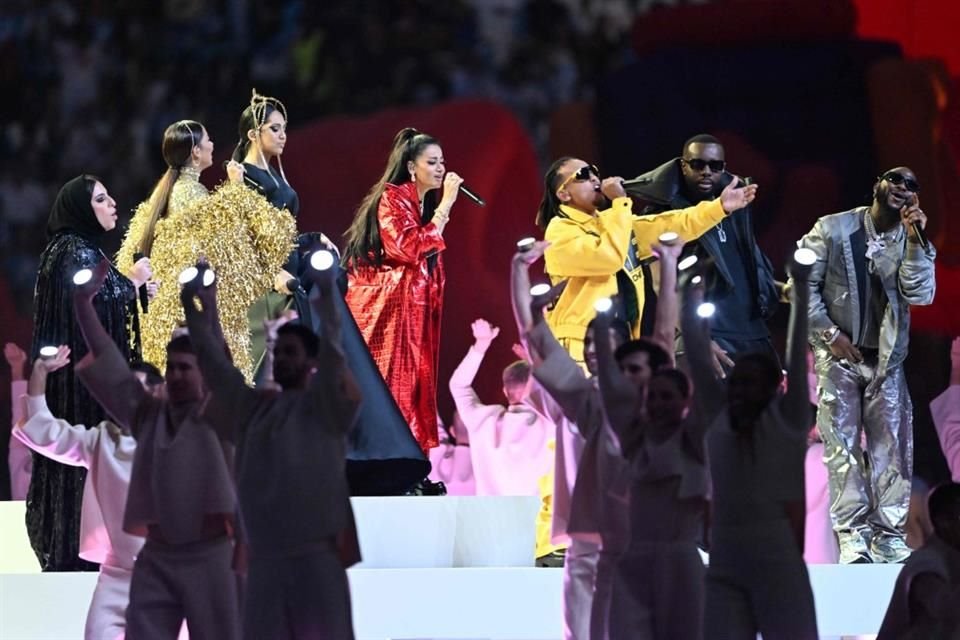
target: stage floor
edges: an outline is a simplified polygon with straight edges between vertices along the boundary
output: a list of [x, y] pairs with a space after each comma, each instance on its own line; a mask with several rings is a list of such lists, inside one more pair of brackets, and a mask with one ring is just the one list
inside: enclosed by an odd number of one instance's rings
[[[499, 531], [501, 527], [526, 540], [525, 522], [531, 505], [518, 499], [404, 497], [354, 499], [366, 565], [349, 571], [355, 629], [357, 640], [560, 640], [562, 570], [529, 567], [530, 554], [520, 553], [518, 567], [516, 549], [529, 548], [524, 540], [516, 547]], [[86, 610], [97, 574], [39, 574], [35, 568], [14, 572], [14, 554], [22, 566], [33, 560], [22, 529], [23, 503], [0, 503], [0, 640], [81, 639]], [[816, 605], [821, 637], [833, 637], [875, 634], [883, 617], [900, 565], [809, 565]], [[434, 563], [428, 567], [410, 566], [419, 562]], [[421, 533], [432, 530], [438, 533], [424, 538]]]

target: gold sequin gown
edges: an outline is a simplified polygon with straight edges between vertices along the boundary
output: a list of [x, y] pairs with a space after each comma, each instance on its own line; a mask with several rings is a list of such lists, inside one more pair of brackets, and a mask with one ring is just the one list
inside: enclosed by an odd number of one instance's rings
[[[183, 324], [183, 313], [179, 295], [178, 275], [183, 269], [196, 263], [199, 256], [206, 256], [218, 278], [218, 309], [225, 339], [237, 367], [251, 383], [253, 371], [247, 310], [256, 299], [273, 289], [274, 279], [295, 245], [296, 223], [289, 211], [276, 209], [261, 195], [241, 184], [225, 182], [211, 193], [199, 182], [199, 171], [184, 168], [171, 190], [165, 217], [157, 221], [150, 258], [154, 276], [160, 283], [158, 294], [149, 304], [148, 313], [141, 315], [142, 349], [144, 361], [151, 362], [164, 372], [166, 361], [166, 346], [174, 329]], [[137, 207], [116, 260], [120, 272], [129, 273], [149, 216], [148, 200]]]

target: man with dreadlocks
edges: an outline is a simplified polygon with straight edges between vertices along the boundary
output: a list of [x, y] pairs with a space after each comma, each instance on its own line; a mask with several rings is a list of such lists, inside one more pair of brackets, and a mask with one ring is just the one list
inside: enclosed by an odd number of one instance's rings
[[596, 167], [576, 158], [562, 157], [552, 164], [545, 176], [543, 198], [538, 211], [537, 223], [544, 232], [544, 239], [551, 243], [544, 254], [546, 271], [554, 283], [567, 279], [567, 286], [546, 319], [551, 330], [576, 361], [583, 365], [583, 337], [594, 312], [594, 304], [598, 299], [618, 294], [622, 308], [616, 312], [629, 323], [634, 337], [639, 337], [641, 315], [644, 303], [644, 285], [641, 261], [651, 256], [650, 246], [663, 232], [676, 232], [684, 242], [697, 238], [732, 212], [744, 207], [755, 198], [757, 187], [753, 185], [737, 188], [738, 180], [727, 186], [716, 200], [700, 203], [693, 207], [646, 217], [635, 216], [632, 211], [632, 201], [626, 193], [620, 177], [609, 177], [602, 180]]

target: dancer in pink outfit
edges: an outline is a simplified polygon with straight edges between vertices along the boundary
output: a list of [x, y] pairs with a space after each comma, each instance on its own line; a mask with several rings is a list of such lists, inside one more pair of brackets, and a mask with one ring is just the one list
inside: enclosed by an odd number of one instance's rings
[[950, 352], [951, 358], [951, 369], [949, 387], [930, 403], [930, 409], [944, 455], [946, 459], [954, 482], [960, 482], [960, 337], [953, 339]]
[[499, 329], [482, 319], [477, 319], [471, 325], [474, 343], [451, 377], [449, 387], [461, 419], [469, 434], [471, 456], [477, 495], [498, 495], [535, 496], [539, 494], [538, 479], [551, 471], [553, 453], [548, 447], [548, 440], [554, 429], [553, 422], [530, 401], [531, 377], [529, 364], [524, 361], [514, 362], [503, 370], [503, 392], [508, 402], [507, 406], [483, 404], [472, 388], [472, 384], [490, 344], [499, 334]]

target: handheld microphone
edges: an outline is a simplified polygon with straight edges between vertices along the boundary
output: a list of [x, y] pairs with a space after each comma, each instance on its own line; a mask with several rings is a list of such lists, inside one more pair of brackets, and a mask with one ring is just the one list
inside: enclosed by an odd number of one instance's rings
[[652, 182], [652, 178], [644, 176], [642, 176], [631, 179], [622, 180], [621, 185], [626, 190], [632, 187], [645, 185]]
[[482, 207], [486, 204], [484, 200], [478, 195], [469, 188], [465, 183], [461, 183], [458, 190], [462, 193], [475, 204]]
[[[911, 225], [916, 235], [918, 242], [923, 250], [927, 251], [929, 247], [929, 242], [926, 236], [925, 231], [921, 225], [915, 222], [911, 223]], [[912, 206], [916, 206], [918, 203], [918, 199], [915, 193], [910, 196], [908, 201], [904, 204], [904, 208], [908, 208]]]
[[919, 243], [924, 251], [927, 251], [929, 247], [929, 243], [924, 230], [917, 222], [913, 222], [911, 225], [916, 234]]
[[301, 280], [297, 277], [292, 277], [286, 281], [285, 285], [287, 289], [291, 294], [297, 291], [301, 288]]
[[[144, 314], [148, 313], [148, 307], [149, 299], [146, 284], [142, 284], [138, 289], [141, 310]], [[140, 251], [136, 251], [133, 255], [134, 264], [135, 263], [146, 256]]]

